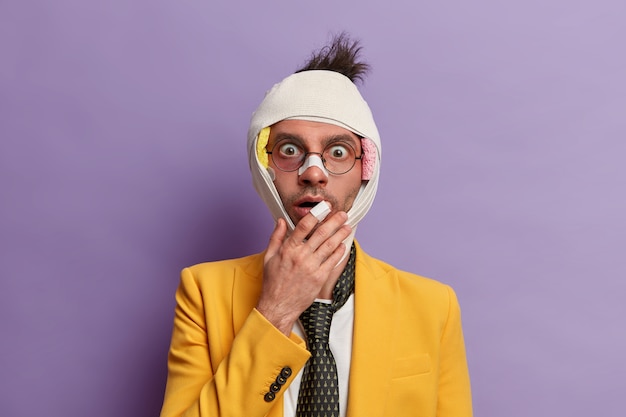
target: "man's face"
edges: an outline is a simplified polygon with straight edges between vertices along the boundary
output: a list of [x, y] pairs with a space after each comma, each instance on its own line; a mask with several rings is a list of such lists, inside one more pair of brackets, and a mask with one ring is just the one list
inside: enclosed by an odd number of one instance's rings
[[[351, 208], [361, 185], [361, 161], [357, 160], [351, 170], [342, 175], [326, 174], [318, 166], [311, 166], [299, 175], [298, 170], [287, 172], [277, 169], [271, 156], [269, 163], [275, 172], [275, 179], [274, 183], [287, 213], [295, 224], [310, 211], [315, 204], [323, 200], [331, 203], [333, 212], [340, 211], [347, 211]], [[278, 142], [282, 148], [284, 143], [293, 143], [306, 152], [322, 153], [327, 146], [348, 144], [355, 150], [357, 158], [362, 153], [360, 139], [353, 133], [341, 127], [324, 123], [300, 120], [284, 120], [271, 126], [270, 134], [267, 149], [276, 152], [274, 145]]]

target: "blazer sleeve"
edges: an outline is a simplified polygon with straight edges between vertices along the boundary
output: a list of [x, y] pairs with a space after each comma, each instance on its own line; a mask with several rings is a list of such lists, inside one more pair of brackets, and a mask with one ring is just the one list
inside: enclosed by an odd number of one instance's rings
[[[214, 307], [205, 306], [205, 299], [196, 279], [188, 268], [181, 273], [181, 282], [177, 291], [173, 333], [168, 359], [168, 377], [161, 417], [187, 416], [192, 417], [266, 416], [274, 406], [282, 408], [282, 395], [293, 378], [306, 362], [309, 356], [303, 341], [293, 334], [289, 339], [268, 322], [256, 309], [252, 309], [242, 327], [234, 334], [232, 313], [228, 311], [217, 314], [217, 322], [210, 322]], [[280, 374], [289, 375], [273, 396], [267, 396]]]
[[447, 286], [449, 295], [448, 316], [441, 336], [439, 374], [439, 388], [437, 407], [437, 417], [472, 417], [472, 404], [470, 382], [462, 329], [460, 307], [453, 289]]

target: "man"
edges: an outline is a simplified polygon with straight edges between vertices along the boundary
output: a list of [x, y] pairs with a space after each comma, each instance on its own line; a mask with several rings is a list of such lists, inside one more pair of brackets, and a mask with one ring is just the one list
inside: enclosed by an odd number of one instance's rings
[[287, 416], [418, 416], [463, 417], [472, 415], [470, 389], [458, 302], [452, 289], [443, 284], [396, 269], [365, 254], [353, 239], [356, 227], [371, 206], [378, 182], [381, 150], [379, 134], [367, 104], [353, 82], [361, 79], [368, 65], [358, 61], [360, 46], [343, 34], [313, 56], [304, 68], [272, 87], [254, 114], [248, 135], [248, 147], [253, 183], [277, 222], [265, 252], [238, 259], [202, 264], [183, 270], [179, 288], [169, 360], [169, 371], [162, 416]]

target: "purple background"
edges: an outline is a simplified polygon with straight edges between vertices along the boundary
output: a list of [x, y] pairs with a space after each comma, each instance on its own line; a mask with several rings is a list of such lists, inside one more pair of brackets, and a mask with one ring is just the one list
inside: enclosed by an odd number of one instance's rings
[[625, 163], [626, 147], [626, 4], [622, 0], [576, 1], [571, 0], [406, 2], [318, 1], [233, 2], [141, 0], [3, 1], [0, 7], [0, 416], [155, 416], [161, 406], [178, 273], [185, 265], [263, 250], [273, 221], [251, 185], [245, 152], [245, 138], [250, 114], [272, 84], [290, 73], [333, 32], [345, 29], [362, 40], [373, 70], [362, 90], [375, 113], [383, 141], [383, 171], [376, 203], [359, 228], [357, 238], [368, 252], [399, 267], [452, 284], [462, 303], [476, 417], [573, 416], [623, 416], [626, 367]]

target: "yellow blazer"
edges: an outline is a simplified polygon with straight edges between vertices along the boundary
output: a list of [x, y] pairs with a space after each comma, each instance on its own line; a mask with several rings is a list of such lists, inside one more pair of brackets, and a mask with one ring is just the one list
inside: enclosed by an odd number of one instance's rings
[[[168, 378], [161, 416], [244, 417], [283, 417], [283, 393], [310, 356], [304, 341], [294, 333], [288, 338], [271, 325], [254, 307], [260, 294], [263, 270], [263, 253], [242, 258], [201, 264], [183, 270], [176, 296], [174, 327], [168, 361]], [[454, 291], [444, 284], [396, 269], [364, 253], [357, 243], [356, 264], [354, 332], [347, 412], [348, 417], [392, 416], [447, 417], [472, 417], [470, 387], [459, 307]], [[293, 371], [272, 401], [266, 401], [266, 395], [285, 367]]]

